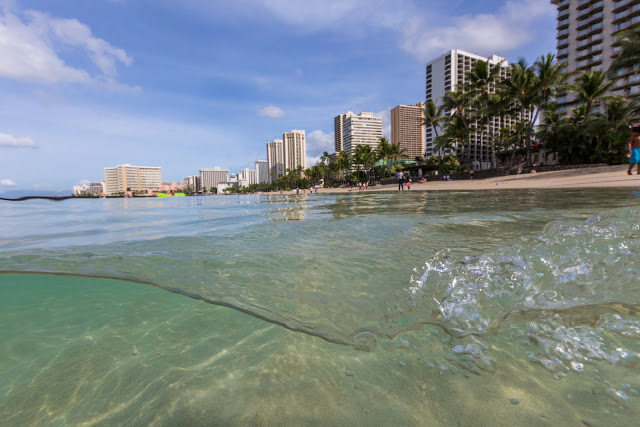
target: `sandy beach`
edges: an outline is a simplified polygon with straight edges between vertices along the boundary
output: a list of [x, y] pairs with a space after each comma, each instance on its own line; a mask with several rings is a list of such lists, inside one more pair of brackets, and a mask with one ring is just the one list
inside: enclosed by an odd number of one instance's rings
[[[466, 191], [508, 189], [583, 188], [640, 187], [640, 175], [636, 175], [636, 167], [632, 176], [627, 174], [627, 165], [597, 167], [576, 169], [499, 177], [480, 180], [434, 181], [421, 184], [412, 182], [410, 191]], [[369, 188], [365, 191], [397, 191], [397, 185], [383, 185]], [[347, 188], [337, 188], [335, 189], [322, 189], [318, 192], [327, 193], [347, 193], [352, 191]]]

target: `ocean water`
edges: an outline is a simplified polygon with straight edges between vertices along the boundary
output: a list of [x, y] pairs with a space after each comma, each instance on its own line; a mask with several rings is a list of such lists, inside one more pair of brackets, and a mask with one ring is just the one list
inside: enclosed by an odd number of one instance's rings
[[634, 425], [640, 413], [640, 188], [634, 189], [469, 192], [278, 195], [135, 199], [3, 202], [0, 211], [0, 425], [130, 424], [175, 425], [225, 424], [484, 425]]

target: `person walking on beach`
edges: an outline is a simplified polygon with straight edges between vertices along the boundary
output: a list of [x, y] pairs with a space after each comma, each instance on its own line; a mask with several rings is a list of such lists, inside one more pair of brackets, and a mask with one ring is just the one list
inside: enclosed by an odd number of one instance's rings
[[407, 181], [407, 189], [410, 190], [411, 185], [411, 181], [410, 177]]
[[475, 173], [473, 168], [472, 166], [469, 170], [469, 178], [471, 181], [474, 177], [474, 173]]
[[637, 164], [637, 174], [640, 174], [640, 123], [632, 125], [633, 133], [629, 139], [628, 144], [628, 152], [629, 162], [628, 175], [632, 175], [633, 166]]
[[400, 191], [404, 191], [404, 175], [401, 169], [397, 172], [398, 186], [399, 186], [398, 189]]

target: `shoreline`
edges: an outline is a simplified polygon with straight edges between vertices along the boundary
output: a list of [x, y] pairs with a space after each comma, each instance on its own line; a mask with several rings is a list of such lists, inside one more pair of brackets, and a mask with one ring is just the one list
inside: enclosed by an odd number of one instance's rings
[[[484, 179], [445, 181], [431, 181], [423, 184], [417, 183], [411, 183], [411, 190], [407, 190], [405, 185], [405, 192], [410, 191], [475, 191], [505, 189], [559, 189], [582, 188], [627, 188], [640, 187], [640, 175], [635, 173], [636, 167], [632, 176], [627, 174], [628, 165], [617, 165], [586, 168], [513, 175]], [[366, 190], [360, 191], [347, 188], [325, 188], [319, 189], [318, 194], [350, 193], [362, 193], [386, 191], [398, 191], [398, 184], [371, 187]], [[296, 194], [295, 190], [282, 192], [284, 194]]]

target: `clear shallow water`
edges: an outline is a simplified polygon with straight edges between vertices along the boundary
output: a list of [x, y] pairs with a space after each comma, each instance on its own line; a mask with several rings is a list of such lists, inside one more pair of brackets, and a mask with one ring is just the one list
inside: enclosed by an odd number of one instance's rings
[[217, 307], [138, 283], [49, 276], [0, 275], [4, 322], [15, 324], [0, 339], [0, 414], [20, 423], [121, 422], [235, 422], [324, 421], [337, 423], [387, 420], [404, 424], [467, 422], [519, 423], [578, 422], [583, 418], [622, 424], [636, 417], [639, 384], [639, 266], [638, 192], [626, 190], [567, 190], [470, 193], [210, 197], [155, 200], [109, 200], [2, 204], [0, 212], [0, 271], [47, 272], [107, 276], [148, 282], [238, 310]]

